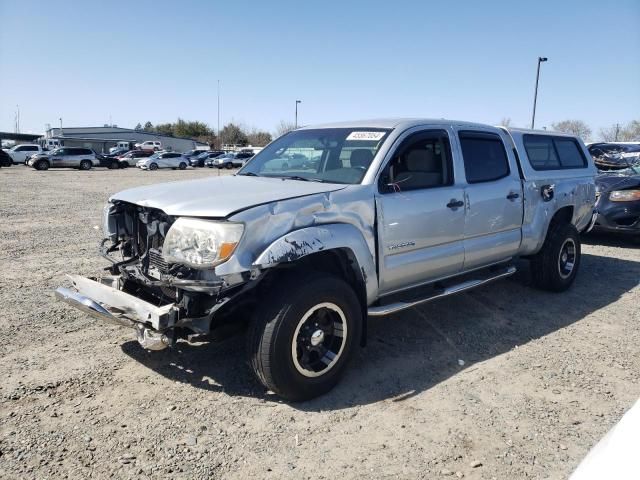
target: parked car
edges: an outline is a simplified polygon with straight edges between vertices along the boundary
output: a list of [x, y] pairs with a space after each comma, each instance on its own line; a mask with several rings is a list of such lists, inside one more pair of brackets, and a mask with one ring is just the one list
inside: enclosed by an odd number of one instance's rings
[[194, 167], [203, 167], [211, 160], [225, 154], [225, 151], [211, 150], [213, 151], [208, 151], [194, 157], [191, 157], [189, 160], [190, 165]]
[[120, 151], [121, 153], [126, 152], [132, 149], [133, 142], [123, 141], [119, 141], [115, 146], [110, 148], [109, 150], [109, 154], [112, 154], [116, 152], [116, 151]]
[[13, 164], [19, 164], [23, 163], [30, 157], [35, 154], [41, 153], [44, 151], [40, 145], [34, 144], [19, 144], [10, 149], [8, 153], [12, 160]]
[[587, 146], [597, 168], [604, 171], [609, 170], [624, 169], [636, 164], [640, 164], [640, 143], [624, 142], [626, 143], [595, 143]]
[[0, 150], [0, 167], [7, 167], [12, 166], [13, 162], [12, 159], [6, 151], [2, 150]]
[[254, 156], [251, 152], [239, 152], [237, 153], [227, 153], [223, 155], [218, 156], [212, 159], [205, 164], [210, 167], [216, 167], [219, 169], [225, 168], [229, 169], [242, 167], [246, 162]]
[[640, 241], [640, 163], [635, 166], [613, 172], [601, 173], [596, 177], [597, 199], [596, 205], [597, 215], [594, 230], [619, 233], [630, 235], [635, 241]]
[[160, 168], [168, 168], [184, 170], [188, 165], [187, 160], [180, 153], [174, 152], [157, 152], [149, 157], [140, 159], [136, 164], [136, 166], [144, 170], [156, 170]]
[[153, 152], [148, 150], [133, 150], [117, 157], [118, 162], [120, 168], [127, 168], [136, 165], [139, 160], [143, 158], [147, 158], [154, 154]]
[[109, 153], [105, 154], [102, 155], [105, 157], [110, 158], [114, 158], [119, 157], [125, 154], [131, 150], [127, 148], [112, 148]]
[[147, 150], [158, 151], [162, 149], [162, 145], [160, 141], [146, 141], [144, 142], [135, 144], [135, 147], [138, 148], [142, 150]]
[[[98, 280], [72, 275], [73, 289], [58, 288], [57, 298], [106, 321], [134, 328], [143, 349], [160, 350], [194, 334], [220, 336], [225, 331], [247, 324], [248, 361], [257, 378], [268, 389], [291, 401], [304, 400], [323, 394], [336, 385], [354, 349], [365, 342], [368, 316], [383, 316], [508, 277], [516, 271], [514, 257], [529, 258], [534, 286], [557, 293], [571, 287], [581, 263], [580, 231], [588, 228], [594, 219], [595, 186], [593, 161], [581, 140], [574, 136], [442, 120], [378, 120], [298, 129], [272, 142], [234, 176], [221, 176], [133, 188], [113, 195], [104, 210], [102, 253], [119, 252]], [[267, 168], [271, 162], [303, 148], [314, 149], [321, 157], [316, 170], [300, 174]]]
[[104, 167], [111, 169], [119, 169], [119, 162], [117, 158], [115, 158], [103, 155], [104, 154], [95, 153], [95, 157], [98, 162], [95, 166]]
[[81, 170], [89, 170], [93, 167], [99, 165], [99, 161], [92, 149], [77, 147], [62, 147], [51, 151], [45, 152], [31, 156], [28, 161], [27, 165], [38, 170], [46, 170], [50, 168], [77, 168]]
[[199, 156], [200, 155], [211, 151], [212, 150], [208, 147], [200, 147], [193, 149], [183, 153], [183, 156], [188, 159]]

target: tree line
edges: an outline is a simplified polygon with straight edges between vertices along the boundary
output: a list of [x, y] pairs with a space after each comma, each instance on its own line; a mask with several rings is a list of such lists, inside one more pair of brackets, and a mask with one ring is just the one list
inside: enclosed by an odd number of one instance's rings
[[[640, 141], [640, 120], [633, 120], [625, 124], [615, 124], [609, 127], [600, 129], [598, 133], [602, 141], [609, 142], [621, 142]], [[560, 132], [573, 134], [579, 137], [585, 141], [591, 140], [593, 132], [586, 122], [579, 120], [564, 120], [551, 124], [551, 130]], [[503, 118], [500, 125], [509, 126], [513, 126], [510, 118]]]
[[[197, 141], [207, 143], [215, 148], [220, 148], [224, 145], [250, 146], [263, 147], [273, 140], [273, 135], [269, 132], [253, 128], [247, 128], [232, 122], [228, 123], [217, 133], [204, 122], [196, 121], [186, 121], [179, 118], [173, 123], [160, 123], [155, 125], [148, 121], [144, 125], [139, 123], [135, 126], [135, 130], [161, 134], [176, 137], [190, 138]], [[281, 121], [276, 130], [276, 137], [294, 129], [294, 125]]]

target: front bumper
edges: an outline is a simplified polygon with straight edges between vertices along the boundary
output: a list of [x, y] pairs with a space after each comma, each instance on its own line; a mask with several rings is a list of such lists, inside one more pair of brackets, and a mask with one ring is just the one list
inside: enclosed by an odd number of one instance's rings
[[603, 198], [601, 198], [597, 205], [598, 215], [595, 223], [594, 230], [601, 231], [635, 234], [640, 234], [640, 201], [624, 202], [611, 202]]
[[122, 291], [118, 289], [119, 283], [119, 277], [107, 276], [98, 281], [76, 275], [69, 275], [74, 288], [59, 287], [55, 292], [56, 298], [94, 317], [109, 323], [136, 329], [138, 340], [143, 347], [152, 350], [161, 350], [171, 344], [173, 335], [171, 329], [176, 325], [179, 315], [179, 308], [173, 304], [157, 306]]

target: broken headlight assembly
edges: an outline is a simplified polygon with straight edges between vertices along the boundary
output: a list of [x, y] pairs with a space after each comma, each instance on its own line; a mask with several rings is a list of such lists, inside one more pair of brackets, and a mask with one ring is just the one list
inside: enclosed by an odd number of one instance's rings
[[640, 190], [620, 190], [616, 191], [612, 191], [609, 196], [610, 201], [618, 202], [639, 201], [640, 199]]
[[190, 218], [178, 218], [171, 226], [165, 238], [162, 250], [165, 262], [183, 264], [195, 268], [203, 269], [215, 267], [229, 259], [235, 250], [242, 236], [244, 225], [240, 223], [213, 221]]

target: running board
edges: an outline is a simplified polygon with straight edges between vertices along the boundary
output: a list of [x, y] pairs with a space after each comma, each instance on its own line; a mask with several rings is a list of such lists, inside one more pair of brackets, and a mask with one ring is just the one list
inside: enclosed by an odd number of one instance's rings
[[441, 298], [475, 288], [500, 279], [506, 277], [513, 275], [516, 271], [515, 266], [510, 266], [488, 276], [478, 279], [472, 279], [440, 289], [436, 290], [432, 294], [422, 298], [411, 301], [400, 301], [381, 306], [368, 307], [368, 316], [385, 316]]

